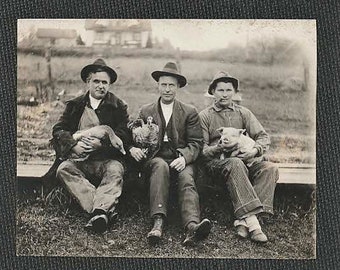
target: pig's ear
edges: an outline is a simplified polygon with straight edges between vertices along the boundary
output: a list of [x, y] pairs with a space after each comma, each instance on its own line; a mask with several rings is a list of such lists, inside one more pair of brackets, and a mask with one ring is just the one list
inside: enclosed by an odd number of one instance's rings
[[241, 134], [244, 134], [246, 133], [246, 129], [240, 129], [239, 131], [241, 136]]
[[223, 130], [225, 128], [221, 127], [216, 130], [216, 131], [220, 133], [222, 136]]

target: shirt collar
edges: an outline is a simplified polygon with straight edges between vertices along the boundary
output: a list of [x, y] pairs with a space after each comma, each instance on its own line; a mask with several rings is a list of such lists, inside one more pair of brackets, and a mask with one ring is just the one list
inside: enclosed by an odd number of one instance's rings
[[90, 95], [89, 96], [89, 102], [90, 106], [94, 109], [97, 109], [102, 101], [102, 99], [100, 100], [98, 100], [94, 98]]
[[216, 107], [216, 103], [214, 101], [213, 108], [216, 112], [218, 112], [226, 110], [231, 110], [235, 111], [235, 106], [233, 102], [229, 105], [228, 106], [227, 108], [221, 108], [217, 106]]
[[160, 104], [162, 108], [173, 108], [174, 102], [173, 102], [169, 104], [165, 104], [160, 101]]

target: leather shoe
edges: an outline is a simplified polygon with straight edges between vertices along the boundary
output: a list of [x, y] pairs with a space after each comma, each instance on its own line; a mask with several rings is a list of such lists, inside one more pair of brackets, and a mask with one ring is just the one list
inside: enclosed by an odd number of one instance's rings
[[154, 220], [154, 224], [152, 230], [148, 233], [147, 237], [148, 241], [152, 244], [156, 244], [157, 243], [161, 240], [163, 228], [164, 223], [164, 219], [162, 215], [155, 215]]
[[196, 240], [200, 240], [206, 238], [209, 234], [211, 230], [212, 226], [210, 220], [206, 219], [204, 219], [200, 222], [201, 223], [195, 224], [187, 229], [187, 232], [185, 240], [183, 241], [183, 245], [186, 246], [190, 246], [194, 245], [195, 241]]
[[256, 229], [250, 233], [251, 236], [250, 237], [252, 241], [260, 243], [266, 243], [268, 240], [267, 236], [263, 233], [261, 229]]
[[101, 215], [97, 215], [93, 216], [85, 226], [85, 229], [88, 229], [93, 231], [97, 233], [102, 233], [106, 231], [107, 230], [108, 220], [107, 216], [104, 214], [99, 214]]
[[247, 238], [249, 234], [248, 229], [246, 226], [242, 225], [238, 225], [236, 228], [237, 235], [242, 238]]

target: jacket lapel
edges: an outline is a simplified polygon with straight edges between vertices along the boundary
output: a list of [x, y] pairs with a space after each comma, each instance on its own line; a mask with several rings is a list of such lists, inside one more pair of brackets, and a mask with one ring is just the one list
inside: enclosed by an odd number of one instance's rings
[[178, 136], [179, 138], [178, 132], [178, 128], [182, 127], [181, 126], [181, 116], [183, 117], [182, 109], [178, 101], [176, 99], [174, 102], [172, 117], [172, 132], [173, 142], [176, 149], [178, 145]]

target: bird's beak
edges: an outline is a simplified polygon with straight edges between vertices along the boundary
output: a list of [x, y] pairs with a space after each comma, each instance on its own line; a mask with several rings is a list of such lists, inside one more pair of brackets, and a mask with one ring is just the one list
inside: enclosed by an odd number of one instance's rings
[[122, 146], [120, 149], [120, 152], [124, 155], [126, 155], [126, 152]]

